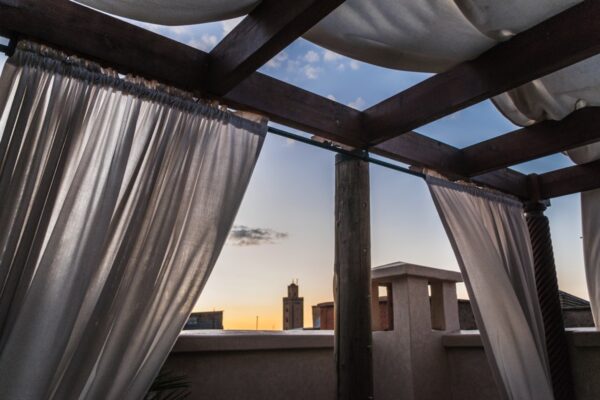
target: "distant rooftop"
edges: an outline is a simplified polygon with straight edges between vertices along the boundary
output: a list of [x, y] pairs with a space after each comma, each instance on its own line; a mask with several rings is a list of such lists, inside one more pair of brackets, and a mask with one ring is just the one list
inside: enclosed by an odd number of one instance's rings
[[559, 291], [559, 296], [562, 309], [571, 309], [590, 308], [590, 303], [586, 300], [565, 292], [563, 291]]

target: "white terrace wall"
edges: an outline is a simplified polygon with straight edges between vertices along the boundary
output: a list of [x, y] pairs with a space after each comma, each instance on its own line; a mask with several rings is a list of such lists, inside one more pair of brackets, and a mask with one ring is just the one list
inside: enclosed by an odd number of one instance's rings
[[[393, 329], [389, 331], [376, 331], [373, 336], [375, 400], [500, 400], [477, 331], [459, 332], [455, 282], [461, 279], [456, 273], [403, 264], [395, 264], [373, 270], [373, 284], [390, 286], [393, 308]], [[187, 375], [192, 384], [190, 398], [196, 400], [335, 400], [335, 373], [333, 357], [333, 331], [301, 331], [280, 332], [232, 331], [185, 331], [180, 337], [165, 365], [165, 369]], [[579, 328], [568, 331], [576, 388], [577, 400], [600, 400], [600, 333], [587, 328]]]
[[335, 373], [333, 355], [333, 335], [331, 331], [297, 331], [275, 332], [240, 331], [186, 331], [181, 334], [174, 348], [166, 362], [164, 368], [178, 374], [185, 374], [192, 384], [190, 399], [197, 400], [335, 400]]
[[[443, 343], [446, 350], [451, 371], [451, 387], [453, 400], [479, 400], [483, 399], [500, 400], [485, 356], [480, 337], [476, 332], [460, 333], [446, 335], [443, 339]], [[587, 328], [568, 329], [569, 344], [575, 384], [576, 400], [595, 400], [600, 399], [600, 332]]]

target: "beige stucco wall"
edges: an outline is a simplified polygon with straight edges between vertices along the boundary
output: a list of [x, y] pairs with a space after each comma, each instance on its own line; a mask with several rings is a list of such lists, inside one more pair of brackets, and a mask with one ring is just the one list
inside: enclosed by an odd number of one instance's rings
[[297, 400], [314, 399], [333, 400], [335, 396], [335, 382], [333, 356], [333, 334], [329, 332], [292, 331], [280, 332], [198, 331], [191, 331], [182, 334], [165, 364], [165, 369], [186, 375], [192, 383], [190, 398], [196, 400]]
[[[446, 335], [443, 340], [451, 370], [451, 391], [453, 400], [500, 400], [479, 336], [476, 332], [464, 333]], [[577, 400], [595, 400], [600, 399], [600, 333], [592, 328], [575, 328], [568, 330], [568, 336]]]
[[[164, 367], [177, 373], [187, 375], [192, 383], [190, 399], [233, 400], [294, 400], [299, 399], [326, 400], [335, 398], [335, 379], [333, 357], [333, 331], [248, 332], [232, 331], [194, 331], [182, 333]], [[443, 384], [449, 386], [444, 388], [428, 388], [429, 391], [445, 393], [440, 398], [451, 400], [500, 400], [477, 332], [464, 332], [447, 334], [439, 339], [444, 351], [439, 361], [448, 364], [448, 378]], [[441, 384], [435, 374], [422, 374], [408, 382], [398, 377], [409, 374], [407, 364], [418, 362], [419, 354], [411, 354], [409, 348], [404, 347], [401, 352], [407, 354], [403, 359], [398, 353], [379, 351], [399, 342], [392, 337], [393, 332], [374, 332], [374, 349], [376, 361], [376, 399], [386, 399], [386, 393], [400, 390], [407, 391], [406, 398], [412, 398], [412, 393], [419, 393], [412, 385], [434, 386]], [[600, 333], [584, 327], [568, 331], [577, 396], [577, 400], [600, 400]]]

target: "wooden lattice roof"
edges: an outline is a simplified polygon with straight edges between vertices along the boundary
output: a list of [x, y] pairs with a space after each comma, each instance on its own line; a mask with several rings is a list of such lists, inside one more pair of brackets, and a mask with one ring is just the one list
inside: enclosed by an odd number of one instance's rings
[[527, 199], [550, 198], [600, 187], [600, 161], [566, 168], [538, 175], [525, 175], [509, 168], [513, 165], [594, 142], [600, 139], [600, 109], [591, 107], [575, 112], [564, 120], [543, 122], [461, 149], [429, 138], [414, 131], [425, 124], [592, 56], [600, 52], [600, 2], [585, 1], [501, 43], [477, 57], [436, 75], [362, 112], [255, 71], [343, 2], [339, 0], [296, 0], [292, 2], [264, 1], [209, 53], [194, 49], [110, 16], [66, 0], [0, 0], [0, 34], [11, 37], [29, 38], [87, 57], [125, 73], [133, 73], [191, 91], [235, 108], [252, 110], [266, 115], [273, 121], [314, 134], [329, 140], [416, 166], [431, 168], [455, 179], [466, 179]]

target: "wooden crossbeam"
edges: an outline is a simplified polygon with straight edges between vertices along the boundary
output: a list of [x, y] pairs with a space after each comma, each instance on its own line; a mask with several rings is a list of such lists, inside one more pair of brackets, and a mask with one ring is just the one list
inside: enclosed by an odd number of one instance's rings
[[496, 46], [471, 61], [465, 62], [432, 77], [366, 110], [366, 127], [369, 133], [369, 143], [376, 144], [394, 136], [408, 132], [423, 125], [560, 69], [594, 55], [600, 52], [600, 25], [597, 21], [600, 14], [600, 1], [585, 1]]
[[429, 168], [446, 174], [448, 177], [457, 179], [463, 176], [462, 169], [462, 157], [459, 149], [442, 142], [430, 138], [415, 132], [409, 132], [404, 135], [393, 138], [368, 149], [372, 153], [415, 166]]
[[498, 137], [462, 149], [462, 162], [466, 175], [472, 176], [499, 169], [581, 146], [600, 140], [600, 107], [591, 107], [578, 110], [560, 121], [546, 121], [502, 135]]
[[264, 0], [210, 52], [209, 76], [210, 89], [214, 94], [224, 95], [299, 37], [341, 4], [345, 0], [293, 0], [289, 1], [273, 0]]
[[197, 90], [202, 87], [202, 80], [206, 70], [208, 58], [207, 54], [144, 29], [66, 0], [0, 0], [0, 34], [8, 36], [17, 35], [24, 38], [29, 38], [92, 59], [126, 74], [133, 73], [187, 90]]
[[235, 107], [261, 113], [269, 117], [273, 121], [302, 130], [353, 147], [362, 147], [364, 143], [361, 121], [361, 112], [342, 104], [259, 73], [255, 73], [222, 98], [225, 103]]
[[[454, 147], [414, 132], [410, 132], [406, 134], [389, 140], [370, 148], [371, 152], [394, 160], [410, 164], [415, 166], [429, 168], [442, 173], [452, 179], [460, 179], [465, 178], [463, 157], [460, 149]], [[514, 170], [504, 168], [475, 177], [471, 178], [472, 182], [502, 191], [524, 199], [528, 198], [529, 194], [527, 183], [527, 176]]]
[[573, 166], [542, 174], [538, 176], [538, 181], [540, 196], [543, 199], [547, 199], [581, 192], [600, 188], [600, 160], [589, 163]]

